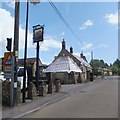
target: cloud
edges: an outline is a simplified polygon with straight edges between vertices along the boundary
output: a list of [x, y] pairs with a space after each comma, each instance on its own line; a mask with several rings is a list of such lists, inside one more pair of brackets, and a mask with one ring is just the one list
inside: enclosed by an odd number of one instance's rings
[[41, 43], [41, 48], [43, 51], [47, 51], [51, 49], [52, 48], [61, 48], [61, 42], [60, 42], [55, 39], [51, 37], [46, 37], [42, 44]]
[[[0, 17], [2, 22], [0, 22], [0, 51], [4, 52], [0, 55], [1, 58], [3, 56], [5, 51], [6, 51], [6, 46], [7, 42], [6, 38], [11, 38], [11, 36], [13, 40], [14, 38], [14, 18], [15, 17], [11, 16], [10, 12], [4, 9], [0, 8]], [[42, 45], [41, 46], [41, 50], [45, 51], [46, 50], [50, 50], [52, 48], [61, 48], [61, 43], [54, 38], [52, 37], [47, 37], [47, 35], [44, 37], [45, 39]], [[23, 49], [24, 49], [25, 37], [25, 29], [22, 28], [20, 24], [19, 31], [19, 51]], [[34, 48], [36, 47], [34, 43], [33, 45], [33, 33], [31, 33], [28, 29], [28, 40], [27, 44], [28, 48]]]
[[91, 57], [91, 52], [86, 52], [83, 54], [87, 57]]
[[97, 47], [100, 48], [106, 48], [110, 45], [106, 44], [101, 44]]
[[88, 20], [78, 29], [83, 30], [89, 28], [87, 27], [92, 27], [93, 26], [93, 22], [90, 20]]
[[63, 32], [60, 34], [64, 36], [66, 34]]
[[107, 22], [113, 25], [118, 25], [118, 10], [117, 12], [109, 14], [106, 14], [105, 16], [105, 20], [106, 18]]
[[0, 48], [0, 52], [2, 48], [2, 51], [6, 46], [6, 40], [7, 42], [6, 38], [11, 38], [12, 37], [13, 39], [13, 35], [14, 31], [13, 32], [14, 24], [14, 19], [11, 15], [10, 12], [9, 12], [4, 9], [1, 9], [0, 7], [0, 16], [1, 20], [0, 25], [0, 43], [2, 43], [2, 46]]
[[[1, 30], [0, 34], [1, 32], [0, 37], [0, 42], [2, 42], [2, 49], [6, 50], [5, 49], [7, 42], [6, 38], [10, 38], [14, 39], [14, 18], [15, 17], [11, 16], [10, 12], [4, 9], [1, 9], [0, 7], [0, 17], [2, 22], [0, 22], [0, 32]], [[19, 31], [19, 48], [22, 49], [24, 48], [25, 34], [25, 29], [22, 28], [20, 24]], [[32, 40], [32, 32], [31, 34], [28, 30], [28, 42], [29, 40], [28, 45], [28, 47], [33, 47]]]
[[89, 44], [85, 43], [84, 42], [84, 46], [80, 49], [85, 50], [87, 50], [92, 49], [93, 45], [94, 44], [88, 43]]
[[15, 8], [15, 1], [11, 0], [9, 0], [5, 3], [11, 8]]

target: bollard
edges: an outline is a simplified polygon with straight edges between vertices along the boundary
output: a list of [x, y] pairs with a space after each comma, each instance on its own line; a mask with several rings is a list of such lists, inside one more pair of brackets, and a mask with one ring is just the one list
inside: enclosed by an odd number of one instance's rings
[[54, 90], [54, 86], [52, 82], [51, 81], [48, 85], [48, 90], [47, 94], [52, 94]]
[[43, 80], [42, 82], [38, 88], [38, 96], [45, 96], [46, 94], [46, 86]]
[[57, 79], [55, 82], [55, 92], [59, 92], [61, 87], [60, 80]]
[[35, 85], [31, 82], [30, 81], [28, 88], [27, 99], [34, 99], [36, 96], [37, 98], [36, 89]]

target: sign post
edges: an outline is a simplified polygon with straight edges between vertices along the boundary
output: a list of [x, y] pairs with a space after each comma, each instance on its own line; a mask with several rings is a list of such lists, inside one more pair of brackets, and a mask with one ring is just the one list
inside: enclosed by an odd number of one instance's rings
[[36, 52], [36, 88], [38, 92], [39, 82], [40, 75], [39, 62], [39, 42], [43, 42], [44, 38], [43, 40], [44, 28], [44, 24], [43, 26], [39, 25], [35, 25], [37, 26], [33, 26], [33, 43], [37, 43]]
[[13, 53], [11, 52], [7, 52], [5, 53], [4, 54], [4, 77], [8, 79], [11, 79], [12, 67], [12, 58], [13, 54], [12, 56]]
[[9, 80], [10, 78], [11, 80], [11, 85], [10, 92], [11, 90], [10, 95], [10, 106], [13, 106], [13, 101], [14, 87], [14, 66], [13, 53], [11, 52], [7, 52], [5, 53], [4, 54], [4, 77]]

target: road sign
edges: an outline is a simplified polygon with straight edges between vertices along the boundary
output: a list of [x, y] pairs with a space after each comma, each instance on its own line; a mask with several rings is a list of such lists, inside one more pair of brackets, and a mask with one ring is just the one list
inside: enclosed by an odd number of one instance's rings
[[5, 54], [4, 52], [4, 65], [12, 65], [12, 54], [14, 53], [10, 52], [6, 52]]
[[11, 52], [5, 52], [4, 55], [4, 77], [8, 79], [10, 79], [12, 75], [11, 76], [12, 72], [12, 61], [13, 53]]
[[4, 78], [9, 78], [7, 79], [11, 78], [11, 73], [5, 73], [4, 76]]
[[12, 68], [11, 66], [7, 67], [6, 67], [3, 69], [7, 72], [11, 72]]

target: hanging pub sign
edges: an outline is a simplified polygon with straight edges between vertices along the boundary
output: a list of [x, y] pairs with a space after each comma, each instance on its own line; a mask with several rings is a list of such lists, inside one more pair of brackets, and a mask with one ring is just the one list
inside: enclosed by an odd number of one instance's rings
[[41, 42], [43, 41], [43, 37], [44, 27], [39, 25], [35, 26], [33, 26], [33, 43], [38, 42], [42, 41]]

